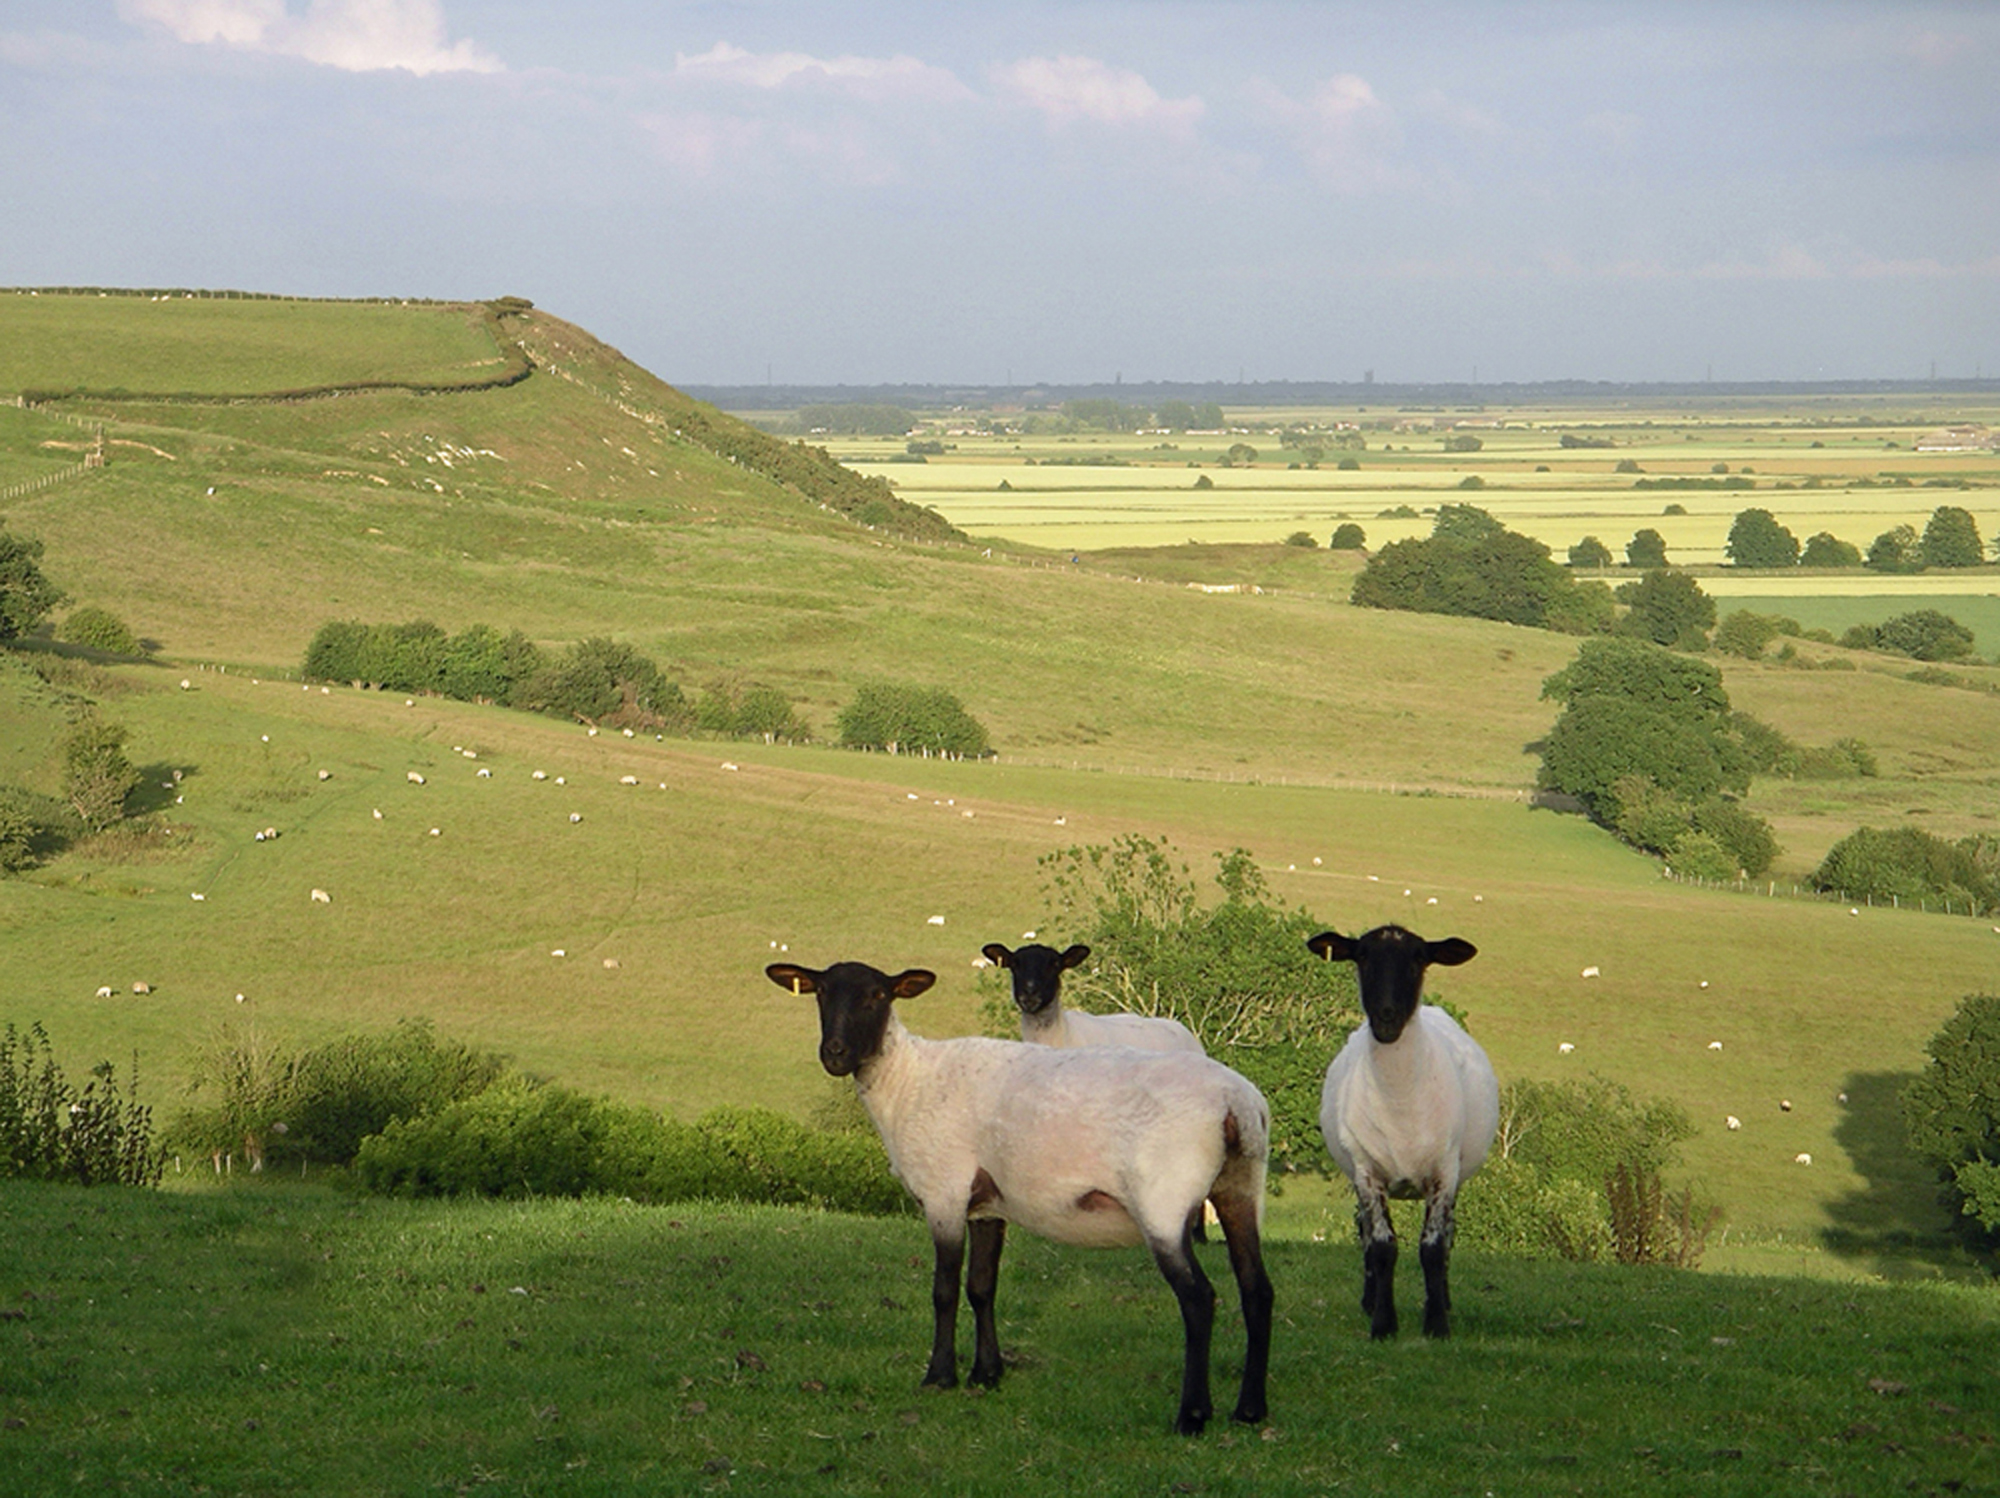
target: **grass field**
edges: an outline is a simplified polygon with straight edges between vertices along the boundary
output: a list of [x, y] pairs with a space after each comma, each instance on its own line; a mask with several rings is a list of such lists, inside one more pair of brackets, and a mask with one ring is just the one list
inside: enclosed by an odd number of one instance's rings
[[[641, 1208], [619, 1203], [358, 1204], [312, 1186], [154, 1193], [0, 1182], [0, 1488], [165, 1494], [379, 1492], [1128, 1494], [1489, 1493], [1986, 1493], [2000, 1483], [2000, 1406], [1990, 1368], [2000, 1309], [1989, 1287], [1844, 1285], [1457, 1256], [1453, 1340], [1370, 1343], [1354, 1301], [1359, 1257], [1348, 1242], [1277, 1236], [1267, 1255], [1278, 1296], [1269, 1421], [1254, 1429], [1219, 1423], [1194, 1442], [1168, 1435], [1181, 1351], [1174, 1304], [1143, 1252], [1061, 1250], [1024, 1236], [1009, 1239], [997, 1301], [1006, 1376], [996, 1392], [919, 1390], [928, 1336], [928, 1255], [922, 1225], [746, 1207]], [[1231, 1398], [1243, 1342], [1230, 1286], [1217, 1321], [1213, 1366], [1220, 1400]], [[1210, 1277], [1228, 1282], [1218, 1250], [1209, 1250]]]
[[[1759, 784], [1751, 797], [1786, 847], [1762, 894], [1685, 888], [1583, 821], [1528, 807], [1537, 741], [1555, 716], [1539, 684], [1574, 653], [1571, 639], [1492, 624], [1350, 609], [1354, 557], [1273, 544], [1093, 550], [1072, 562], [1022, 546], [908, 546], [849, 523], [675, 436], [676, 393], [540, 312], [529, 324], [563, 365], [504, 391], [220, 406], [73, 402], [64, 409], [106, 423], [111, 465], [8, 504], [7, 525], [46, 541], [45, 568], [78, 602], [110, 607], [160, 646], [156, 664], [88, 663], [30, 644], [0, 662], [0, 779], [55, 789], [54, 743], [81, 697], [126, 727], [153, 786], [182, 770], [155, 837], [87, 845], [0, 889], [0, 1019], [46, 1022], [70, 1065], [138, 1052], [149, 1097], [176, 1108], [197, 1048], [230, 1023], [296, 1042], [416, 1014], [575, 1085], [691, 1115], [724, 1100], [806, 1111], [831, 1091], [813, 1061], [809, 1018], [760, 977], [775, 942], [809, 963], [848, 957], [935, 967], [945, 979], [908, 1017], [929, 1034], [973, 1027], [977, 947], [1043, 923], [1042, 855], [1129, 832], [1167, 837], [1202, 871], [1214, 851], [1250, 847], [1283, 900], [1349, 929], [1392, 918], [1478, 943], [1481, 959], [1440, 981], [1510, 1077], [1592, 1070], [1685, 1101], [1701, 1129], [1685, 1160], [1730, 1215], [1717, 1266], [1906, 1275], [1960, 1273], [1923, 1173], [1901, 1148], [1894, 1094], [1962, 993], [1992, 987], [1997, 938], [1986, 923], [1793, 899], [1789, 889], [1845, 831], [1913, 819], [1950, 836], [1992, 830], [2000, 768], [2000, 695], [1905, 680], [1910, 663], [1807, 644], [1801, 660], [1857, 670], [1726, 662], [1732, 698], [1806, 744], [1858, 733], [1883, 762], [1876, 781]], [[620, 738], [500, 710], [291, 680], [312, 631], [328, 618], [422, 618], [454, 630], [482, 620], [554, 643], [608, 633], [656, 654], [690, 690], [726, 676], [780, 686], [822, 735], [859, 682], [882, 678], [949, 685], [994, 734], [997, 762], [947, 763], [784, 746]], [[0, 460], [46, 464], [42, 442], [77, 430], [44, 412], [0, 411]], [[105, 302], [77, 302], [80, 379], [122, 385], [120, 345], [88, 337]], [[342, 358], [351, 327], [266, 372], [285, 388]], [[439, 308], [396, 308], [423, 325], [395, 337], [435, 353]], [[1699, 467], [1739, 435], [1698, 430]], [[40, 339], [8, 348], [26, 379]], [[1528, 469], [1552, 436], [1520, 435]], [[28, 671], [50, 661], [69, 698]]]

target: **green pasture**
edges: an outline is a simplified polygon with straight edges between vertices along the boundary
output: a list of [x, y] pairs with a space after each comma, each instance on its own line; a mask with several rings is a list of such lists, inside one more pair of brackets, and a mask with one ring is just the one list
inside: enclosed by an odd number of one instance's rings
[[504, 363], [475, 305], [261, 300], [36, 294], [0, 291], [0, 391], [89, 389], [200, 394], [251, 393], [380, 380], [453, 383], [499, 372]]
[[[155, 1193], [0, 1183], [0, 1488], [170, 1494], [359, 1492], [1209, 1494], [1585, 1492], [1594, 1494], [1992, 1492], [2000, 1411], [1990, 1367], [2000, 1310], [1989, 1288], [1853, 1284], [1456, 1256], [1453, 1340], [1371, 1343], [1355, 1306], [1359, 1257], [1350, 1243], [1273, 1234], [1266, 1251], [1277, 1294], [1268, 1422], [1247, 1428], [1221, 1420], [1192, 1441], [1169, 1434], [1182, 1342], [1172, 1299], [1142, 1251], [1062, 1250], [1020, 1234], [1009, 1238], [996, 1301], [1006, 1374], [996, 1391], [919, 1389], [929, 1334], [929, 1249], [922, 1225], [764, 1208], [573, 1203], [360, 1203], [296, 1184]], [[1232, 1400], [1243, 1340], [1225, 1262], [1214, 1247], [1203, 1252], [1221, 1294], [1212, 1361], [1219, 1406]]]
[[[1993, 987], [1998, 937], [1982, 922], [1795, 898], [1791, 890], [1845, 831], [1918, 817], [1940, 834], [1993, 830], [2000, 694], [1907, 681], [1909, 662], [1806, 643], [1795, 662], [1724, 663], [1733, 700], [1807, 745], [1859, 735], [1882, 762], [1874, 781], [1758, 784], [1749, 803], [1776, 825], [1785, 852], [1760, 891], [1688, 889], [1584, 821], [1529, 806], [1538, 741], [1556, 715], [1538, 692], [1576, 642], [1532, 629], [1349, 608], [1355, 556], [1264, 543], [1055, 553], [1003, 542], [912, 547], [834, 515], [674, 435], [686, 399], [540, 312], [528, 336], [563, 359], [510, 389], [427, 397], [382, 393], [279, 405], [65, 404], [105, 424], [110, 464], [8, 504], [7, 525], [46, 542], [45, 571], [79, 603], [112, 609], [158, 647], [153, 663], [92, 662], [35, 640], [0, 656], [0, 777], [54, 792], [62, 724], [85, 700], [130, 731], [159, 830], [85, 845], [0, 887], [0, 1019], [45, 1022], [67, 1064], [139, 1055], [146, 1093], [168, 1113], [180, 1106], [198, 1048], [231, 1025], [298, 1043], [415, 1014], [576, 1086], [692, 1116], [726, 1100], [807, 1112], [833, 1090], [814, 1064], [811, 1015], [760, 977], [771, 955], [933, 966], [944, 978], [907, 1016], [924, 1033], [962, 1033], [976, 1025], [978, 946], [1044, 924], [1041, 856], [1128, 833], [1169, 837], [1204, 877], [1213, 853], [1249, 847], [1282, 899], [1349, 930], [1390, 919], [1475, 941], [1482, 958], [1439, 982], [1509, 1076], [1592, 1071], [1685, 1102], [1700, 1129], [1685, 1164], [1729, 1214], [1718, 1265], [1918, 1274], [1952, 1264], [1927, 1180], [1902, 1150], [1893, 1097], [1963, 993]], [[779, 686], [822, 739], [858, 684], [883, 679], [949, 687], [990, 730], [999, 758], [962, 764], [789, 746], [622, 737], [497, 709], [296, 681], [306, 641], [330, 617], [519, 627], [548, 645], [608, 634], [652, 653], [691, 692], [730, 678]], [[1738, 438], [1825, 454], [1768, 415], [1750, 435], [1689, 419], [1656, 442], [1727, 453]], [[0, 450], [38, 463], [44, 434], [76, 430], [43, 412], [0, 412]], [[442, 309], [327, 306], [326, 363], [380, 311], [431, 326]], [[262, 303], [125, 303], [130, 314], [275, 317]], [[1567, 453], [1577, 485], [1611, 494], [1609, 452]], [[1556, 431], [1494, 433], [1531, 472]], [[38, 338], [6, 347], [38, 382], [58, 357]], [[1413, 434], [1394, 462], [1420, 480], [1437, 438]], [[69, 300], [83, 343], [114, 300]], [[1502, 482], [1466, 496], [1507, 516]], [[1036, 464], [1034, 478], [1122, 473]], [[1266, 470], [1210, 471], [1221, 492]], [[1959, 500], [1959, 490], [1868, 491]]]

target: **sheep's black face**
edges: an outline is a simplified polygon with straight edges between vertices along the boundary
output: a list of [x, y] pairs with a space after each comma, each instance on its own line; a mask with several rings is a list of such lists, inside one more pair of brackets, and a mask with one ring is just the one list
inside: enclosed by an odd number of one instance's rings
[[778, 985], [814, 995], [819, 1009], [821, 1032], [819, 1058], [826, 1071], [835, 1077], [852, 1075], [880, 1052], [895, 998], [919, 995], [933, 984], [936, 976], [924, 970], [909, 970], [892, 978], [864, 963], [842, 962], [820, 972], [784, 963], [767, 967], [767, 975]]
[[1477, 949], [1458, 937], [1430, 943], [1399, 925], [1386, 925], [1353, 939], [1328, 931], [1308, 940], [1309, 948], [1329, 960], [1349, 960], [1355, 962], [1363, 1010], [1374, 1038], [1381, 1044], [1395, 1044], [1420, 1005], [1425, 971], [1430, 964], [1454, 966], [1471, 959]]
[[1028, 945], [1012, 951], [997, 943], [985, 947], [982, 952], [990, 961], [1010, 971], [1014, 1000], [1025, 1017], [1041, 1014], [1057, 1003], [1063, 971], [1078, 965], [1088, 956], [1089, 948], [1079, 943], [1062, 952], [1041, 944]]

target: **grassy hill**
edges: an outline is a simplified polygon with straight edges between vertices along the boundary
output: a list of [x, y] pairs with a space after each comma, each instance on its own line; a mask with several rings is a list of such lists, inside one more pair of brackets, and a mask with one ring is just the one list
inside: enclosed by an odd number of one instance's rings
[[[1353, 610], [1344, 601], [1353, 560], [1272, 545], [1057, 556], [972, 542], [804, 447], [765, 437], [689, 400], [583, 332], [536, 309], [0, 296], [1, 367], [23, 387], [112, 392], [0, 412], [0, 487], [73, 465], [101, 423], [109, 462], [5, 503], [7, 525], [46, 541], [45, 570], [80, 603], [112, 608], [159, 647], [153, 664], [92, 662], [33, 644], [0, 660], [0, 779], [54, 789], [53, 744], [80, 698], [125, 726], [162, 804], [156, 835], [87, 845], [0, 888], [0, 1019], [42, 1020], [77, 1062], [138, 1051], [152, 1097], [176, 1105], [197, 1049], [228, 1024], [300, 1041], [415, 1013], [572, 1083], [691, 1115], [727, 1099], [804, 1111], [834, 1091], [813, 1062], [809, 1018], [758, 972], [777, 943], [808, 963], [850, 956], [936, 968], [946, 979], [908, 1018], [934, 1034], [974, 1025], [976, 950], [1043, 922], [1038, 857], [1126, 832], [1169, 836], [1196, 864], [1239, 844], [1255, 851], [1281, 897], [1349, 930], [1392, 918], [1478, 943], [1481, 959], [1441, 981], [1509, 1076], [1590, 1069], [1685, 1101], [1703, 1131], [1686, 1158], [1729, 1209], [1733, 1237], [1714, 1252], [1819, 1258], [1835, 1229], [1861, 1266], [1923, 1268], [1939, 1223], [1923, 1176], [1902, 1152], [1893, 1094], [1961, 993], [1991, 987], [1996, 936], [1983, 923], [1788, 899], [1787, 886], [1852, 826], [1911, 816], [1942, 833], [1990, 829], [2000, 757], [2000, 696], [1909, 681], [1883, 661], [1849, 672], [1728, 665], [1736, 702], [1809, 744], [1858, 733], [1883, 761], [1879, 781], [1757, 788], [1787, 847], [1776, 896], [1686, 889], [1585, 823], [1528, 806], [1536, 743], [1555, 715], [1537, 693], [1574, 642], [1504, 625]], [[879, 678], [950, 687], [991, 730], [998, 762], [946, 763], [795, 747], [613, 736], [493, 708], [298, 683], [294, 674], [313, 629], [339, 617], [518, 627], [550, 645], [600, 633], [636, 643], [692, 689], [723, 678], [778, 686], [822, 735], [858, 684]], [[380, 387], [313, 399], [188, 399], [212, 338], [223, 347], [211, 394], [385, 380], [413, 387], [476, 365], [497, 326], [534, 366], [515, 384], [443, 393]]]

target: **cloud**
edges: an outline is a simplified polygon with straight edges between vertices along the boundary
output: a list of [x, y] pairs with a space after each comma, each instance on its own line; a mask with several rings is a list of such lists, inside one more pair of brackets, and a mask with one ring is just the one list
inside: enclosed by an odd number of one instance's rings
[[1054, 125], [1063, 126], [1082, 121], [1114, 126], [1155, 130], [1177, 137], [1189, 137], [1207, 109], [1199, 95], [1178, 99], [1164, 99], [1142, 75], [1092, 58], [1064, 54], [1051, 57], [1035, 57], [996, 67], [991, 75], [1002, 92], [1040, 112]]
[[1341, 72], [1321, 82], [1305, 100], [1296, 100], [1269, 83], [1261, 83], [1254, 92], [1262, 112], [1289, 139], [1311, 176], [1336, 190], [1355, 191], [1392, 186], [1405, 180], [1391, 160], [1402, 144], [1402, 131], [1394, 113], [1362, 76]]
[[468, 40], [449, 45], [441, 0], [309, 0], [302, 14], [293, 14], [287, 0], [119, 0], [120, 14], [129, 22], [159, 26], [181, 43], [224, 46], [289, 57], [353, 72], [399, 69], [421, 76], [446, 72], [498, 72], [503, 64]]
[[799, 52], [753, 53], [721, 41], [704, 54], [676, 54], [673, 76], [677, 82], [707, 82], [769, 91], [819, 82], [867, 100], [908, 99], [951, 102], [972, 98], [971, 92], [951, 71], [903, 54], [882, 58], [844, 55], [825, 59]]

